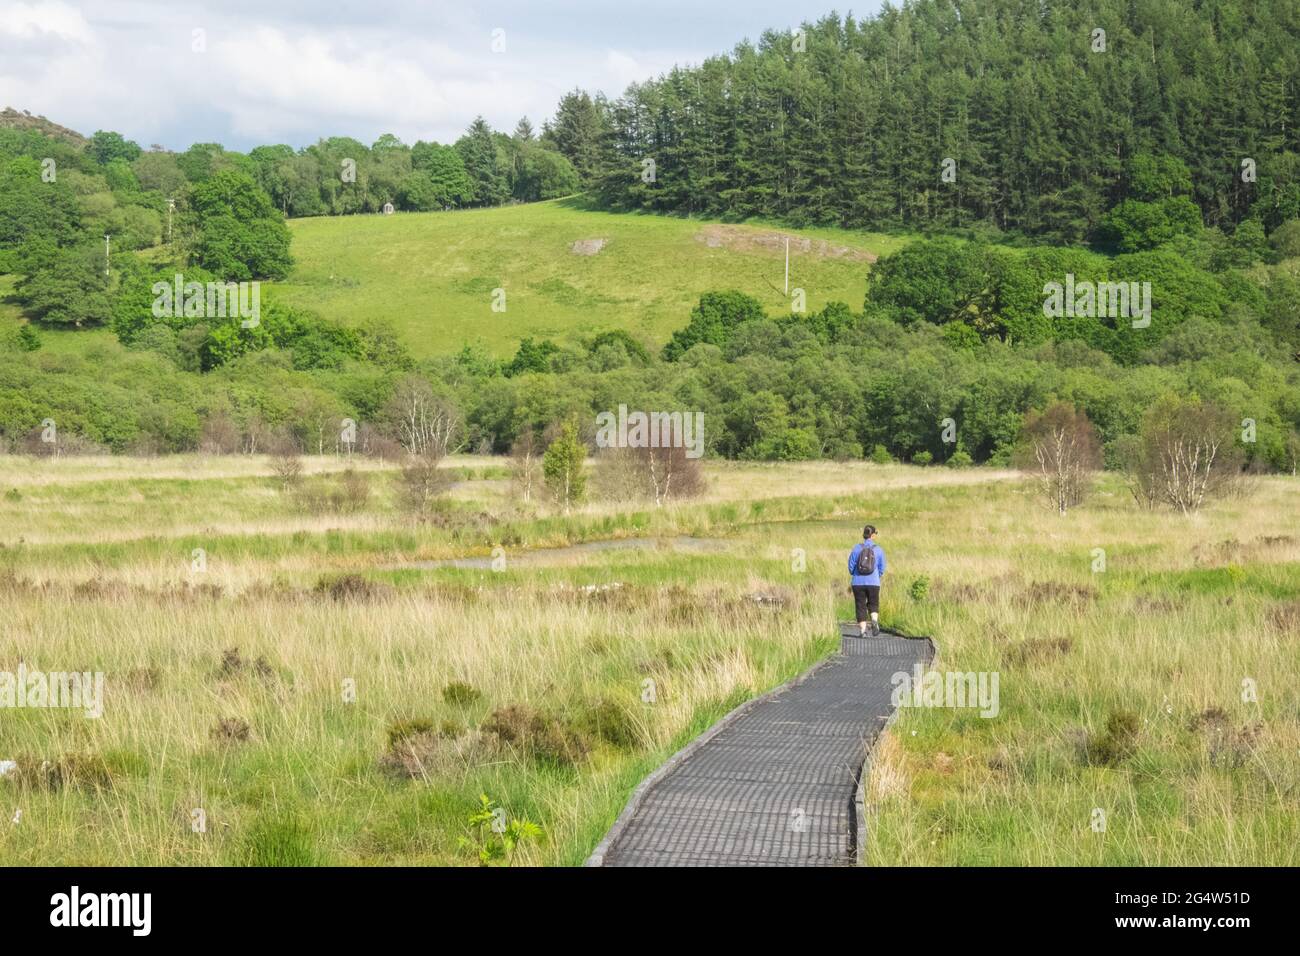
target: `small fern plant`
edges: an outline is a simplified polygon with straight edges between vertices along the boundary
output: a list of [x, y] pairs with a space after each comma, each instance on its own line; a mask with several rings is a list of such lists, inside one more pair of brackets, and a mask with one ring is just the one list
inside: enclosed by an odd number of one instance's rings
[[461, 845], [476, 851], [481, 866], [488, 866], [498, 863], [509, 865], [514, 852], [518, 845], [526, 841], [539, 839], [543, 833], [542, 826], [524, 818], [509, 820], [503, 808], [485, 794], [480, 794], [478, 808], [466, 819], [473, 839], [462, 838]]

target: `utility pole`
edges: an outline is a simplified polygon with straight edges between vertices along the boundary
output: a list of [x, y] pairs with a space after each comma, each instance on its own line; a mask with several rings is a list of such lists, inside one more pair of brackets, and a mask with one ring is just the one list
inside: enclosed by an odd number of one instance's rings
[[168, 205], [167, 241], [170, 244], [172, 240], [172, 227], [173, 215], [175, 207], [175, 199], [170, 197], [167, 201]]
[[105, 274], [110, 275], [110, 235], [104, 235], [105, 243]]
[[787, 296], [789, 295], [789, 238], [788, 235], [785, 239], [785, 274], [784, 291]]

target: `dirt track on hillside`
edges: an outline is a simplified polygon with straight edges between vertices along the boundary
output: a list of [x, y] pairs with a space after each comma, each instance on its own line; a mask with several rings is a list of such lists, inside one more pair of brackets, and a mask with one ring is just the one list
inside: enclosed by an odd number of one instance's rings
[[810, 254], [817, 258], [840, 259], [870, 263], [874, 263], [878, 257], [869, 251], [832, 243], [825, 240], [809, 238], [782, 232], [764, 232], [745, 227], [716, 224], [710, 224], [696, 233], [695, 239], [712, 248], [725, 248], [741, 252], [756, 252], [783, 255], [785, 239], [789, 238], [791, 253]]

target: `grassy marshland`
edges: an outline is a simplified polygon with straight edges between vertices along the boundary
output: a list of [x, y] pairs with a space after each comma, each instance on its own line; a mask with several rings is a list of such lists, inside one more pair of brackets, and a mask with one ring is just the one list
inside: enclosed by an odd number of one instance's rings
[[[265, 458], [0, 460], [0, 670], [104, 671], [107, 687], [102, 720], [65, 710], [0, 709], [0, 759], [18, 763], [0, 782], [0, 811], [19, 822], [0, 825], [0, 858], [14, 864], [474, 864], [466, 820], [482, 792], [545, 831], [518, 851], [516, 862], [578, 864], [591, 849], [642, 775], [734, 704], [797, 673], [835, 646], [835, 618], [849, 616], [843, 562], [865, 519], [879, 525], [890, 563], [884, 619], [939, 639], [941, 670], [1000, 672], [1000, 716], [986, 721], [973, 711], [915, 710], [902, 713], [873, 765], [871, 862], [883, 864], [1295, 864], [1300, 843], [1300, 537], [1284, 518], [1300, 513], [1300, 488], [1293, 479], [1263, 479], [1250, 499], [1220, 502], [1191, 520], [1137, 510], [1116, 481], [1063, 520], [1039, 505], [1028, 486], [1010, 473], [815, 463], [781, 466], [709, 464], [706, 497], [669, 508], [592, 503], [567, 514], [512, 496], [500, 460], [460, 458], [452, 505], [435, 525], [417, 529], [393, 509], [391, 469], [364, 464], [369, 490], [334, 511], [281, 491]], [[618, 538], [649, 538], [647, 548], [562, 551], [527, 559], [526, 550]], [[487, 556], [504, 547], [504, 570], [417, 566], [455, 556]], [[342, 462], [309, 461], [307, 483], [331, 488]], [[1106, 811], [1106, 833], [1090, 829], [1094, 807]], [[193, 809], [205, 810], [206, 833], [192, 830]], [[1255, 682], [1257, 703], [1242, 701], [1244, 679]], [[1094, 573], [1095, 548], [1105, 549], [1106, 571]]]

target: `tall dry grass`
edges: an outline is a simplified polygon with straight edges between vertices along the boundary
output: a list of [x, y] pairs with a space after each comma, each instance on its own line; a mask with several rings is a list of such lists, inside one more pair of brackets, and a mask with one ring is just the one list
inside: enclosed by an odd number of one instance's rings
[[[544, 840], [521, 850], [519, 862], [579, 863], [645, 772], [734, 704], [797, 673], [835, 645], [834, 618], [849, 614], [843, 557], [869, 519], [889, 557], [884, 619], [938, 639], [941, 669], [1000, 672], [1001, 714], [990, 721], [961, 710], [905, 710], [873, 762], [871, 852], [874, 863], [1291, 863], [1295, 862], [1300, 618], [1300, 533], [1280, 526], [1300, 499], [1295, 481], [1265, 479], [1252, 498], [1218, 504], [1191, 519], [1134, 509], [1116, 483], [1063, 519], [1039, 505], [1028, 485], [1002, 473], [888, 466], [710, 464], [705, 498], [664, 508], [590, 503], [565, 516], [513, 501], [492, 460], [466, 460], [445, 522], [412, 528], [393, 507], [390, 469], [371, 469], [373, 495], [359, 514], [305, 514], [278, 489], [265, 460], [0, 460], [0, 669], [103, 670], [109, 687], [102, 720], [60, 710], [0, 710], [0, 760], [16, 760], [25, 772], [0, 779], [0, 808], [21, 822], [0, 826], [0, 856], [12, 863], [474, 863], [461, 841], [480, 792], [544, 826]], [[1114, 713], [1137, 715], [1132, 751], [1109, 765], [1088, 756]], [[537, 716], [524, 745], [508, 745], [484, 729], [504, 709]], [[628, 550], [563, 550], [520, 561], [530, 549], [636, 536], [660, 543]], [[491, 551], [503, 545], [504, 569], [420, 567], [419, 562]], [[399, 724], [430, 728], [395, 755], [389, 736]], [[347, 463], [311, 462], [322, 481]], [[576, 741], [581, 751], [555, 756], [554, 739]], [[1245, 678], [1257, 686], [1257, 704], [1240, 699]], [[194, 833], [190, 812], [202, 808], [207, 832]], [[1107, 814], [1104, 834], [1089, 827], [1095, 808]], [[928, 579], [923, 598], [908, 595], [915, 578]], [[193, 549], [203, 548], [207, 569], [194, 570]]]

